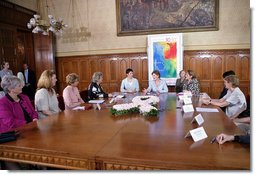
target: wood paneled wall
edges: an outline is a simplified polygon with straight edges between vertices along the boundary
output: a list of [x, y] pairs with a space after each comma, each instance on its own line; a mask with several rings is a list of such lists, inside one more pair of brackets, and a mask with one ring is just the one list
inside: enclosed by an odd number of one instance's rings
[[[83, 90], [87, 88], [91, 80], [91, 78], [94, 72], [99, 71], [103, 72], [104, 78], [102, 85], [106, 92], [112, 92], [119, 91], [121, 80], [126, 77], [125, 70], [130, 67], [134, 70], [134, 76], [139, 80], [140, 88], [148, 87], [148, 68], [147, 53], [130, 53], [128, 54], [121, 54], [99, 55], [80, 56], [60, 57], [56, 59], [57, 66], [58, 86], [59, 93], [61, 94], [66, 85], [65, 80], [66, 75], [73, 72], [77, 73], [80, 77], [79, 89]], [[218, 98], [219, 95], [223, 87], [222, 73], [228, 70], [234, 70], [240, 79], [240, 88], [246, 95], [250, 93], [250, 50], [212, 50], [208, 51], [184, 51], [184, 70], [192, 69], [195, 72], [201, 85], [201, 91], [206, 92], [213, 98]], [[173, 87], [169, 87], [170, 91], [174, 89]]]

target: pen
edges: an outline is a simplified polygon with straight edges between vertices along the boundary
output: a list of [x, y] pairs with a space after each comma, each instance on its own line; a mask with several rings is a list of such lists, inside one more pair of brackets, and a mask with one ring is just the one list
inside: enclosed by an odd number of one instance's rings
[[212, 144], [216, 141], [216, 137], [213, 137], [211, 141], [209, 142]]

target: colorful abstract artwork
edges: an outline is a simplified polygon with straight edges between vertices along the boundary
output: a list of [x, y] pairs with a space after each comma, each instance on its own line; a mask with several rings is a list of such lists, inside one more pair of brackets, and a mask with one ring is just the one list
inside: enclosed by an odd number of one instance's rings
[[150, 73], [154, 70], [159, 70], [162, 79], [164, 79], [167, 81], [168, 85], [174, 85], [179, 71], [181, 70], [183, 65], [182, 62], [182, 57], [183, 53], [182, 48], [183, 48], [182, 43], [182, 34], [170, 34], [166, 35], [149, 35], [148, 38], [148, 52], [149, 74], [149, 80], [151, 77]]

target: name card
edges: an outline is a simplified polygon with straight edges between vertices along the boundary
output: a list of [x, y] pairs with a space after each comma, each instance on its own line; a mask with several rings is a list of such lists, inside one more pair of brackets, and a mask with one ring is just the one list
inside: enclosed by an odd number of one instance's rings
[[111, 103], [115, 102], [115, 98], [112, 98], [109, 103]]
[[96, 105], [98, 110], [101, 110], [101, 108], [100, 104], [97, 103]]
[[191, 98], [184, 98], [183, 100], [185, 105], [188, 104], [192, 104], [192, 102]]
[[190, 91], [186, 91], [185, 93], [184, 91], [184, 96], [188, 97], [192, 97], [192, 93]]
[[191, 112], [195, 111], [194, 110], [193, 105], [191, 104], [187, 105], [184, 105], [183, 108], [184, 113]]
[[195, 143], [196, 142], [199, 141], [208, 137], [203, 127], [200, 127], [189, 131], [185, 136], [185, 138], [189, 137], [190, 135]]
[[181, 100], [182, 100], [187, 96], [181, 95], [178, 97], [180, 101]]
[[199, 115], [195, 116], [191, 122], [191, 123], [195, 122], [200, 126], [204, 121], [204, 120], [201, 114], [197, 114]]

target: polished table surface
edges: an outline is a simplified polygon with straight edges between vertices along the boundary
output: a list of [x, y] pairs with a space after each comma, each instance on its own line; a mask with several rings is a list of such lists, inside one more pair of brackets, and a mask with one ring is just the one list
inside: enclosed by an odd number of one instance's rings
[[[166, 94], [161, 94], [159, 106], [160, 111], [157, 117], [145, 117], [139, 114], [135, 114], [122, 116], [112, 116], [109, 110], [111, 106], [107, 100], [102, 106], [102, 110], [68, 111], [64, 111], [58, 114], [39, 121], [28, 124], [18, 129], [20, 131], [20, 135], [16, 141], [0, 144], [0, 159], [42, 165], [67, 169], [118, 169], [122, 170], [127, 169], [131, 170], [136, 169], [140, 170], [145, 169], [177, 169], [181, 170], [204, 169], [208, 170], [213, 169], [217, 170], [232, 169], [250, 169], [250, 149], [248, 145], [229, 142], [219, 146], [217, 143], [211, 144], [210, 141], [214, 136], [222, 132], [229, 134], [243, 134], [228, 117], [219, 109], [219, 113], [209, 113], [205, 112], [201, 113], [205, 121], [202, 125], [209, 138], [196, 142], [189, 138], [183, 138], [188, 131], [199, 126], [195, 123], [191, 123], [191, 119], [198, 114], [196, 111], [192, 113], [184, 113], [180, 108], [176, 108], [176, 93], [168, 93]], [[126, 98], [120, 99], [116, 102], [121, 103], [130, 102], [134, 95], [132, 94], [126, 94]], [[202, 105], [197, 96], [193, 101], [194, 107]]]

